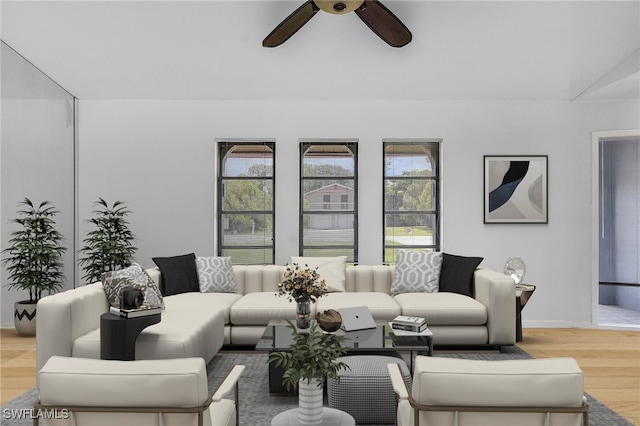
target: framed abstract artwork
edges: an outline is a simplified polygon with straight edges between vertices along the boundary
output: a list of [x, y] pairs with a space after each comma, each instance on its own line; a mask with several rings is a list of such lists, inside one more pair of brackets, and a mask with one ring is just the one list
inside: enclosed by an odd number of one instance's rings
[[548, 223], [548, 156], [493, 156], [485, 155], [484, 160], [484, 223]]

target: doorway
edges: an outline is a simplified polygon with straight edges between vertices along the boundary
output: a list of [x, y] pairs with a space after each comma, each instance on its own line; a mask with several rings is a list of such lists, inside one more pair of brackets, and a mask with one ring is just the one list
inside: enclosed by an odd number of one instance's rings
[[594, 266], [594, 304], [593, 323], [601, 327], [621, 327], [640, 328], [640, 161], [640, 131], [616, 131], [612, 132], [598, 132], [593, 134], [594, 164], [594, 232], [595, 253]]

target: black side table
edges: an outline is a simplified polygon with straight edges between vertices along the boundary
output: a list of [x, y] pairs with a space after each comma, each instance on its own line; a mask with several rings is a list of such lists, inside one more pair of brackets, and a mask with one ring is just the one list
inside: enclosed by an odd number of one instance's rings
[[516, 342], [522, 342], [522, 323], [521, 314], [522, 310], [536, 289], [536, 285], [526, 284], [517, 284], [516, 287]]
[[109, 313], [101, 314], [100, 321], [100, 335], [101, 359], [110, 360], [119, 360], [128, 361], [135, 360], [135, 349], [136, 339], [143, 329], [149, 326], [160, 322], [161, 318], [161, 314], [157, 314], [134, 318], [125, 318]]

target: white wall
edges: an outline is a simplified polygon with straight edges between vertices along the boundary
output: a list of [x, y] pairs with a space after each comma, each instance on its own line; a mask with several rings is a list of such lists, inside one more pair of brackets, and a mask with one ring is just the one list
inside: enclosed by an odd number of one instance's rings
[[[80, 100], [79, 197], [80, 220], [90, 217], [91, 203], [101, 196], [110, 202], [123, 199], [132, 210], [131, 229], [139, 237], [137, 260], [145, 267], [153, 267], [152, 257], [194, 253], [201, 255], [214, 255], [214, 181], [214, 138], [276, 138], [276, 262], [282, 264], [297, 253], [298, 138], [355, 138], [359, 139], [360, 173], [360, 263], [373, 265], [382, 261], [382, 138], [443, 138], [443, 250], [455, 254], [484, 256], [482, 266], [501, 271], [507, 256], [523, 257], [528, 270], [525, 280], [539, 287], [524, 312], [525, 326], [590, 326], [592, 310], [591, 191], [591, 131], [638, 128], [640, 113], [637, 100], [599, 103], [471, 101], [384, 102], [324, 101], [104, 101]], [[485, 154], [549, 155], [549, 225], [484, 225], [482, 216], [483, 158]], [[84, 224], [80, 228], [80, 239], [87, 230]]]

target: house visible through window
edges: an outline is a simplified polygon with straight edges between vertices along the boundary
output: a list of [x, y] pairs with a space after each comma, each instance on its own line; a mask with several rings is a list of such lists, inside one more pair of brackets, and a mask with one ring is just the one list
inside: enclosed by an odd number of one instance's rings
[[383, 257], [385, 263], [395, 263], [398, 248], [435, 251], [440, 251], [439, 154], [440, 141], [392, 140], [384, 140], [383, 144], [384, 166], [384, 212]]
[[274, 205], [275, 201], [274, 190], [274, 159], [275, 143], [268, 141], [218, 141], [217, 228], [217, 246], [219, 256], [230, 256], [234, 264], [273, 264], [275, 248], [274, 233]]
[[357, 262], [358, 221], [357, 214], [357, 142], [352, 140], [346, 141], [306, 141], [300, 143], [301, 172], [300, 199], [300, 226], [299, 251], [301, 256], [347, 256], [347, 261], [353, 263]]

